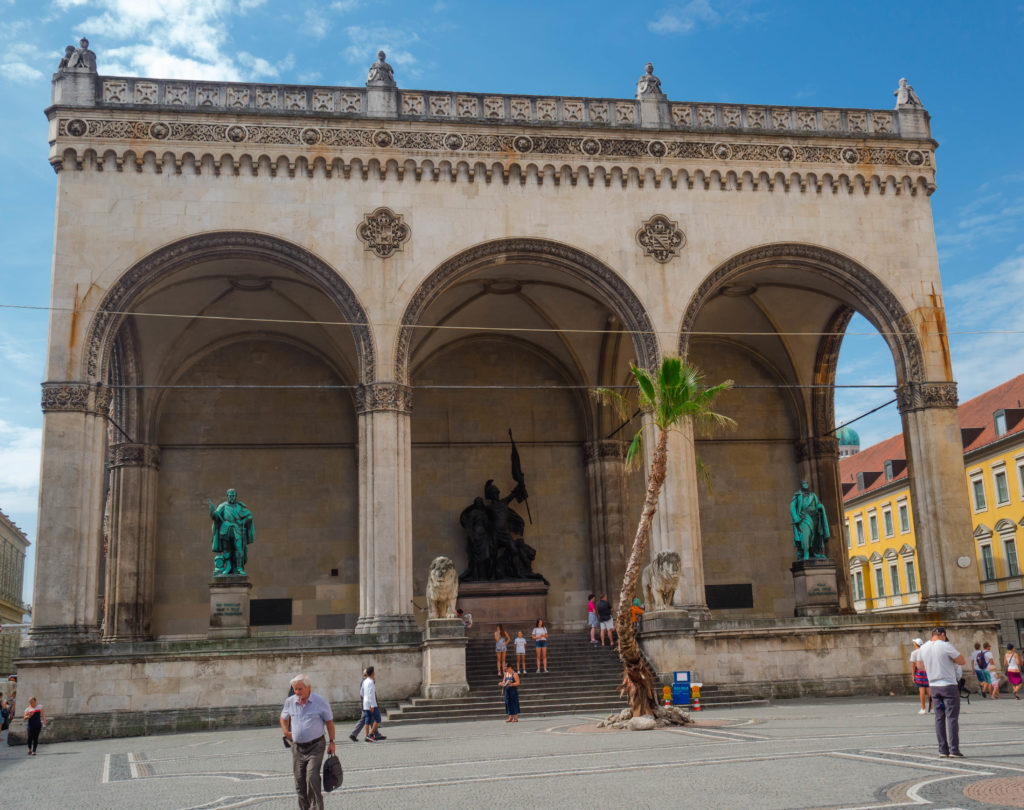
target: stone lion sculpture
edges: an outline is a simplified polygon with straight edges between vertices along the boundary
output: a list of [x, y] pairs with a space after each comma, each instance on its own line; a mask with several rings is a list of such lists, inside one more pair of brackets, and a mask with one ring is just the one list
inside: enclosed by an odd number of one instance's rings
[[641, 580], [642, 589], [645, 596], [647, 610], [671, 607], [673, 603], [674, 595], [680, 576], [681, 564], [679, 554], [675, 552], [659, 552], [643, 570]]
[[426, 589], [426, 597], [428, 609], [428, 618], [456, 618], [456, 603], [458, 592], [458, 579], [455, 566], [452, 560], [444, 556], [439, 556], [434, 559], [430, 565]]

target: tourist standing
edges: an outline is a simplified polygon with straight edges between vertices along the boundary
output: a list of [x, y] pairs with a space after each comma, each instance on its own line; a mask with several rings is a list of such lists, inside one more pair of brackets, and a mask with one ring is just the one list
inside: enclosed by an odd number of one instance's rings
[[940, 756], [945, 757], [964, 757], [960, 750], [959, 732], [960, 693], [957, 683], [956, 664], [965, 665], [965, 657], [950, 644], [944, 627], [936, 627], [932, 630], [931, 639], [920, 648], [920, 658], [925, 667], [934, 708], [936, 731]]
[[535, 642], [537, 671], [539, 674], [543, 663], [543, 672], [548, 673], [547, 662], [548, 631], [542, 619], [537, 619], [536, 624], [532, 631], [532, 636]]
[[588, 595], [588, 603], [587, 607], [588, 613], [587, 619], [590, 635], [590, 640], [592, 645], [597, 646], [597, 642], [596, 635], [599, 625], [596, 609], [595, 601], [596, 595], [592, 593]]
[[27, 722], [27, 735], [28, 755], [36, 755], [37, 746], [42, 727], [47, 724], [45, 713], [42, 706], [38, 704], [36, 697], [30, 697], [28, 705], [24, 713], [24, 718]]
[[494, 633], [497, 670], [500, 678], [505, 672], [506, 657], [507, 647], [511, 640], [509, 634], [504, 630], [502, 625], [498, 624]]
[[517, 636], [514, 641], [516, 660], [516, 671], [521, 674], [525, 672], [526, 639], [523, 635], [522, 631], [518, 631]]
[[518, 716], [520, 712], [520, 708], [518, 690], [520, 684], [520, 680], [518, 675], [513, 668], [510, 662], [504, 672], [504, 676], [500, 684], [503, 690], [503, 695], [507, 717], [506, 722], [518, 722]]
[[379, 732], [379, 725], [382, 719], [376, 695], [375, 678], [375, 670], [373, 666], [368, 666], [365, 670], [366, 675], [360, 687], [364, 715], [363, 722], [367, 730], [364, 742], [374, 742], [388, 739]]
[[614, 646], [615, 642], [614, 637], [614, 624], [612, 616], [612, 606], [605, 593], [596, 604], [600, 630], [601, 646], [605, 646], [605, 635], [607, 632], [608, 638], [608, 644]]
[[979, 685], [979, 692], [983, 698], [989, 698], [989, 679], [987, 662], [980, 642], [975, 642], [974, 647], [975, 651], [972, 656], [972, 663]]
[[991, 698], [1000, 699], [1000, 687], [1001, 675], [998, 668], [998, 662], [996, 657], [991, 650], [991, 644], [987, 642], [983, 644], [988, 670], [988, 674], [991, 687]]
[[1004, 662], [1008, 681], [1012, 689], [1013, 696], [1018, 700], [1021, 699], [1018, 693], [1022, 685], [1022, 661], [1020, 655], [1016, 650], [1014, 644], [1008, 643]]
[[[327, 700], [311, 691], [311, 680], [301, 673], [290, 681], [294, 694], [287, 698], [280, 716], [280, 722], [285, 738], [292, 741], [293, 771], [300, 810], [323, 810], [324, 804], [321, 789], [321, 767], [326, 749], [331, 754], [335, 754], [335, 729], [332, 710]], [[324, 730], [328, 733], [329, 741], [325, 747]]]
[[914, 648], [910, 656], [913, 672], [913, 682], [919, 688], [920, 707], [919, 714], [926, 714], [930, 706], [926, 709], [926, 694], [929, 688], [928, 677], [920, 658], [920, 649], [924, 642], [920, 637], [913, 640]]
[[[359, 732], [365, 727], [365, 716], [361, 709], [357, 723], [349, 735], [350, 740], [354, 742], [358, 742]], [[360, 680], [360, 687], [367, 674], [366, 669], [362, 670], [362, 676]]]

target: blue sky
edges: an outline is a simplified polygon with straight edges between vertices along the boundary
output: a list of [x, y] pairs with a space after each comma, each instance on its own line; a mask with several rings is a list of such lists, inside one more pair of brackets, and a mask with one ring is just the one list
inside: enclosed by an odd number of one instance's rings
[[[1024, 2], [791, 2], [759, 0], [651, 0], [647, 2], [405, 2], [378, 0], [0, 0], [0, 131], [7, 160], [0, 189], [0, 304], [44, 306], [48, 304], [56, 178], [48, 164], [46, 119], [51, 75], [65, 46], [87, 35], [104, 74], [361, 86], [378, 48], [386, 49], [400, 87], [631, 98], [644, 63], [650, 59], [672, 100], [890, 108], [898, 78], [906, 75], [930, 112], [937, 141], [938, 189], [932, 198], [955, 372], [963, 400], [1024, 371], [1022, 336], [997, 332], [1020, 329], [1024, 297], [1024, 77], [1019, 52], [1024, 26]], [[44, 368], [48, 315], [42, 310], [0, 309], [0, 507], [35, 539], [40, 432], [39, 387]], [[843, 344], [838, 381], [844, 384], [893, 383], [893, 363], [881, 338], [858, 316]], [[891, 398], [889, 391], [875, 390], [840, 392], [836, 415], [846, 421]], [[900, 431], [895, 405], [856, 424], [865, 446]], [[31, 591], [31, 564], [26, 573], [26, 599]]]

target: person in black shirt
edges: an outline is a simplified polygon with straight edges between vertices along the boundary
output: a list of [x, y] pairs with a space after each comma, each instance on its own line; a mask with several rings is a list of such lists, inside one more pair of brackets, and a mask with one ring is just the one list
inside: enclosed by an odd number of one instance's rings
[[612, 617], [612, 607], [605, 593], [596, 604], [600, 630], [601, 646], [605, 646], [605, 637], [606, 631], [608, 636], [608, 644], [614, 646], [615, 642], [614, 637], [614, 623]]

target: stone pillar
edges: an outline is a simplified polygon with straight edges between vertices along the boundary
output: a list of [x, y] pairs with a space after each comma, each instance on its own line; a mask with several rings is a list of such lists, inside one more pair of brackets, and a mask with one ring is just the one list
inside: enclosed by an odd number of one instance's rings
[[360, 615], [356, 627], [356, 633], [373, 633], [413, 629], [415, 624], [412, 614], [412, 507], [410, 415], [412, 404], [411, 388], [397, 383], [374, 383], [358, 388], [356, 405], [359, 433], [359, 547]]
[[73, 382], [43, 382], [42, 407], [44, 413], [40, 489], [32, 621], [30, 643], [64, 643], [98, 638], [99, 630], [99, 577], [102, 542], [104, 465], [107, 442], [106, 422], [111, 400], [111, 390], [101, 385]]
[[[681, 563], [679, 585], [674, 596], [674, 606], [685, 609], [695, 620], [711, 616], [706, 603], [696, 470], [696, 460], [692, 426], [687, 424], [668, 433], [667, 474], [652, 526], [650, 546], [651, 556], [659, 552], [675, 551], [679, 554]], [[646, 444], [648, 463], [653, 450], [653, 440]]]
[[617, 440], [599, 440], [585, 443], [584, 448], [585, 473], [588, 486], [590, 512], [589, 516], [591, 548], [592, 588], [595, 593], [617, 594], [620, 589], [627, 559], [636, 527], [626, 525], [627, 494], [624, 462], [625, 444]]
[[831, 535], [826, 545], [826, 552], [834, 571], [843, 573], [836, 579], [834, 586], [837, 591], [837, 610], [841, 613], [854, 613], [849, 581], [846, 572], [849, 566], [844, 529], [845, 522], [840, 479], [838, 468], [838, 443], [834, 435], [798, 440], [795, 445], [797, 462], [807, 464], [806, 475], [812, 489], [825, 507]]
[[955, 382], [904, 383], [896, 388], [898, 406], [902, 417], [919, 564], [922, 611], [947, 610], [960, 617], [975, 617], [985, 613], [984, 602], [979, 593], [979, 582], [967, 488], [964, 472], [961, 436], [957, 410], [957, 392]]
[[467, 642], [464, 625], [461, 619], [427, 619], [423, 648], [421, 693], [424, 698], [444, 698], [463, 697], [469, 693], [469, 686], [466, 677], [466, 650]]
[[122, 443], [111, 446], [108, 459], [110, 503], [105, 612], [103, 624], [103, 638], [110, 641], [143, 640], [151, 637], [150, 626], [153, 599], [155, 539], [156, 495], [160, 449], [154, 445]]

